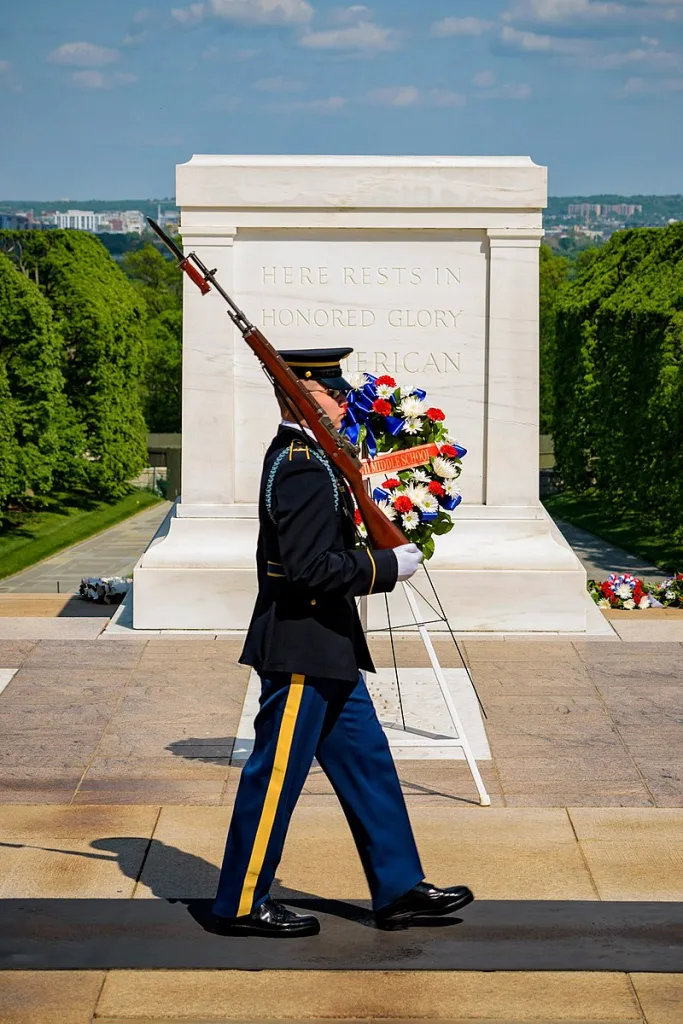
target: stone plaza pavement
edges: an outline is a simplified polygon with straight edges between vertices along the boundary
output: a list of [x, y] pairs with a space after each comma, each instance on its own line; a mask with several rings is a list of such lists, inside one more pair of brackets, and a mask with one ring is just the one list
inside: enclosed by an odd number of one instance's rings
[[[486, 709], [492, 760], [479, 763], [493, 806], [482, 808], [463, 761], [400, 761], [397, 765], [428, 878], [439, 884], [468, 883], [478, 898], [457, 927], [411, 929], [396, 939], [367, 927], [362, 906], [368, 894], [346, 824], [321, 769], [313, 766], [297, 810], [278, 876], [278, 892], [320, 913], [324, 927], [320, 939], [281, 943], [208, 937], [191, 915], [213, 893], [240, 770], [230, 759], [249, 674], [237, 664], [240, 637], [106, 637], [82, 640], [0, 640], [0, 1023], [57, 1024], [359, 1019], [463, 1021], [682, 1024], [683, 1000], [683, 643], [667, 641], [467, 640], [461, 645]], [[414, 638], [397, 644], [400, 666], [427, 667], [423, 648]], [[443, 667], [463, 665], [450, 640], [436, 642]], [[389, 644], [374, 642], [377, 666], [390, 666]], [[606, 927], [611, 936], [597, 954], [591, 945]]]

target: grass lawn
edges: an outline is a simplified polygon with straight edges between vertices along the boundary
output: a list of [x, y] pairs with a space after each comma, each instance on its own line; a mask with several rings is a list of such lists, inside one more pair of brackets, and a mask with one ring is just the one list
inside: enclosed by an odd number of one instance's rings
[[145, 490], [137, 490], [117, 501], [101, 503], [88, 502], [84, 497], [73, 495], [62, 495], [55, 497], [44, 511], [30, 513], [18, 512], [9, 513], [9, 518], [0, 525], [0, 579], [14, 574], [40, 561], [73, 544], [84, 540], [112, 526], [138, 512], [159, 503], [162, 499], [152, 492]]
[[630, 513], [616, 515], [612, 509], [606, 508], [602, 499], [591, 495], [576, 496], [568, 492], [545, 498], [543, 503], [551, 515], [584, 529], [609, 542], [671, 573], [683, 571], [683, 544], [673, 542], [670, 533], [662, 532], [662, 528], [642, 514]]

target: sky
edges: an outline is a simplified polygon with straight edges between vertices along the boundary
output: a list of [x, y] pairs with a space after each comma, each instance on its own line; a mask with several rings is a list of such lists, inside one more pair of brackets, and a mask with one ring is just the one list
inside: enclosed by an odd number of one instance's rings
[[331, 0], [197, 0], [191, 1], [137, 0], [4, 0], [0, 14], [0, 199], [158, 198], [174, 195], [175, 166], [197, 153], [528, 155], [549, 168], [550, 194], [683, 193], [683, 0], [376, 0], [370, 5], [343, 6]]

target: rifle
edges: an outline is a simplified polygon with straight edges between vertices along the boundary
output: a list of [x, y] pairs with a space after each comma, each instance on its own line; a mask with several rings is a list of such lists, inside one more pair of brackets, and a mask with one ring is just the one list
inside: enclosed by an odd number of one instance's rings
[[258, 328], [254, 326], [217, 281], [214, 270], [209, 270], [194, 251], [186, 256], [170, 237], [151, 218], [147, 218], [149, 225], [176, 259], [177, 263], [205, 296], [213, 287], [227, 303], [229, 317], [259, 360], [271, 382], [280, 392], [299, 419], [305, 421], [323, 450], [336, 468], [349, 484], [366, 527], [371, 546], [377, 549], [393, 548], [408, 543], [402, 532], [375, 503], [368, 493], [362, 476], [358, 449], [336, 430], [312, 394], [307, 390]]

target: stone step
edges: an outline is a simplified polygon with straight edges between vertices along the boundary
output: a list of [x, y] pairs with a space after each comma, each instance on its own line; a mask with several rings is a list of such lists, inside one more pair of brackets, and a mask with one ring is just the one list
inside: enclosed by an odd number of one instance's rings
[[288, 1024], [298, 1021], [314, 1024], [333, 1021], [356, 1024], [377, 1020], [385, 1024], [413, 1024], [430, 1019], [445, 1024], [633, 1024], [680, 1024], [683, 1001], [683, 974], [552, 972], [359, 972], [113, 971], [19, 971], [0, 972], [0, 1020], [5, 1024], [161, 1024], [177, 1021], [189, 1024]]
[[111, 972], [106, 978], [94, 1020], [99, 1024], [128, 1021], [172, 1020], [218, 1022], [263, 1022], [267, 1020], [343, 1020], [460, 1021], [514, 1024], [529, 1021], [568, 1022], [609, 1021], [632, 1024], [642, 1021], [641, 1008], [627, 974], [567, 972], [499, 973], [465, 972], [266, 972], [226, 972]]

